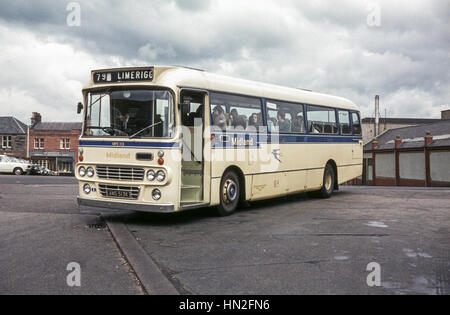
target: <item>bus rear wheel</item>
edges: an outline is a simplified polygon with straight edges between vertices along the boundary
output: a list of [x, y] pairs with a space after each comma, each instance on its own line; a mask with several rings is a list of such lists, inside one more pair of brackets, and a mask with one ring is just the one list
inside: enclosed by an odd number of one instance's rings
[[227, 171], [222, 178], [220, 188], [220, 203], [217, 208], [217, 212], [219, 216], [228, 216], [234, 213], [239, 203], [240, 196], [240, 192], [239, 179], [235, 172], [231, 171]]
[[335, 185], [335, 180], [336, 176], [333, 167], [329, 164], [327, 164], [324, 171], [323, 184], [321, 189], [319, 192], [321, 197], [324, 198], [330, 198], [334, 190]]

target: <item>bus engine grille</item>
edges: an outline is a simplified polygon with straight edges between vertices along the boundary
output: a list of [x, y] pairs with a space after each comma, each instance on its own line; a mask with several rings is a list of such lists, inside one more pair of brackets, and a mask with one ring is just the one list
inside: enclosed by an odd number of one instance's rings
[[101, 195], [104, 197], [110, 198], [127, 199], [134, 199], [134, 200], [138, 199], [140, 191], [140, 187], [129, 187], [125, 186], [107, 185], [100, 184], [99, 186]]
[[114, 166], [97, 166], [96, 169], [97, 176], [101, 179], [121, 180], [128, 181], [143, 181], [145, 172], [143, 168], [116, 167]]

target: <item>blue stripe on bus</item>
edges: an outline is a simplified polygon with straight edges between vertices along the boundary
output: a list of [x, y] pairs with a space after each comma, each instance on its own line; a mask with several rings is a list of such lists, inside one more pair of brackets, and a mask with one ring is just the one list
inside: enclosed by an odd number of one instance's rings
[[[255, 134], [247, 135], [235, 133], [220, 133], [218, 134], [214, 134], [214, 139], [212, 143], [212, 148], [253, 148], [260, 147], [261, 144], [275, 144], [279, 143], [283, 144], [308, 143], [359, 143], [362, 137], [346, 136], [306, 135], [284, 135], [282, 134], [276, 137], [266, 134]], [[221, 141], [223, 136], [227, 137], [225, 141]]]
[[[277, 138], [267, 134], [258, 134], [220, 133], [218, 134], [212, 134], [216, 137], [212, 142], [212, 148], [259, 148], [261, 144], [269, 143], [270, 144], [284, 143], [288, 144], [303, 143], [359, 143], [362, 137], [344, 136], [305, 135], [279, 135]], [[173, 142], [169, 143], [165, 142], [142, 142], [120, 141], [79, 140], [79, 146], [83, 147], [105, 147], [128, 148], [157, 148], [178, 149], [181, 145], [177, 142]], [[222, 137], [227, 137], [226, 141], [222, 141]]]
[[171, 143], [161, 142], [142, 142], [120, 141], [113, 141], [79, 140], [79, 146], [90, 147], [88, 146], [95, 147], [105, 147], [128, 148], [170, 148], [168, 149], [175, 148], [179, 148], [180, 146], [178, 142]]

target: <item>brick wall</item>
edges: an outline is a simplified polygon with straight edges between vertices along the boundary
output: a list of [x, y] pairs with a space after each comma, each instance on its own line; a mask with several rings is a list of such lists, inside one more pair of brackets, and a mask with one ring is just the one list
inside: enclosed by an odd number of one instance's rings
[[[6, 155], [24, 159], [26, 158], [26, 135], [0, 135], [0, 153]], [[3, 136], [11, 136], [12, 138], [12, 147], [10, 148], [2, 148], [1, 143]]]
[[[72, 152], [78, 152], [78, 139], [80, 135], [81, 131], [77, 130], [67, 131], [37, 131], [30, 129], [30, 141], [29, 145], [30, 151], [49, 151]], [[34, 148], [35, 140], [36, 138], [40, 139], [44, 139], [44, 147], [42, 150]], [[70, 149], [61, 149], [60, 144], [61, 139], [70, 139]]]
[[[30, 155], [35, 163], [42, 161], [46, 161], [46, 166], [53, 171], [58, 171], [59, 174], [69, 171], [73, 171], [75, 163], [77, 163], [78, 151], [78, 143], [81, 130], [62, 131], [46, 130], [47, 131], [30, 129], [30, 136], [29, 145]], [[60, 152], [66, 155], [70, 153], [74, 158], [70, 164], [71, 164], [70, 170], [61, 170], [58, 163], [62, 161], [60, 160], [67, 157], [54, 157], [55, 152]], [[44, 139], [44, 149], [35, 149], [35, 139]], [[61, 149], [61, 139], [69, 139], [70, 149]]]

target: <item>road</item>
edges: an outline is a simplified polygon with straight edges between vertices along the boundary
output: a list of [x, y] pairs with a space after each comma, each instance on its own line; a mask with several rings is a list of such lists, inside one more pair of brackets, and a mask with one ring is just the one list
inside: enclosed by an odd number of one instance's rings
[[[81, 214], [76, 204], [76, 183], [74, 178], [66, 177], [2, 176], [0, 178], [0, 294], [143, 294], [144, 292], [134, 274], [132, 269], [119, 251], [102, 217], [95, 215]], [[71, 262], [79, 263], [81, 274], [81, 287], [67, 285], [67, 277], [71, 273], [66, 269]]]
[[[230, 217], [223, 218], [215, 217], [211, 208], [169, 215], [134, 213], [101, 213], [100, 209], [78, 209], [76, 202], [76, 183], [73, 178], [16, 176], [0, 176], [0, 294], [21, 293], [62, 294], [155, 294], [171, 292], [183, 294], [450, 294], [450, 189], [355, 187], [343, 187], [328, 200], [309, 197], [305, 194], [254, 203]], [[81, 264], [81, 287], [68, 287], [66, 265], [71, 262]], [[370, 262], [380, 265], [380, 286], [368, 286], [367, 279], [373, 270], [366, 270]]]

